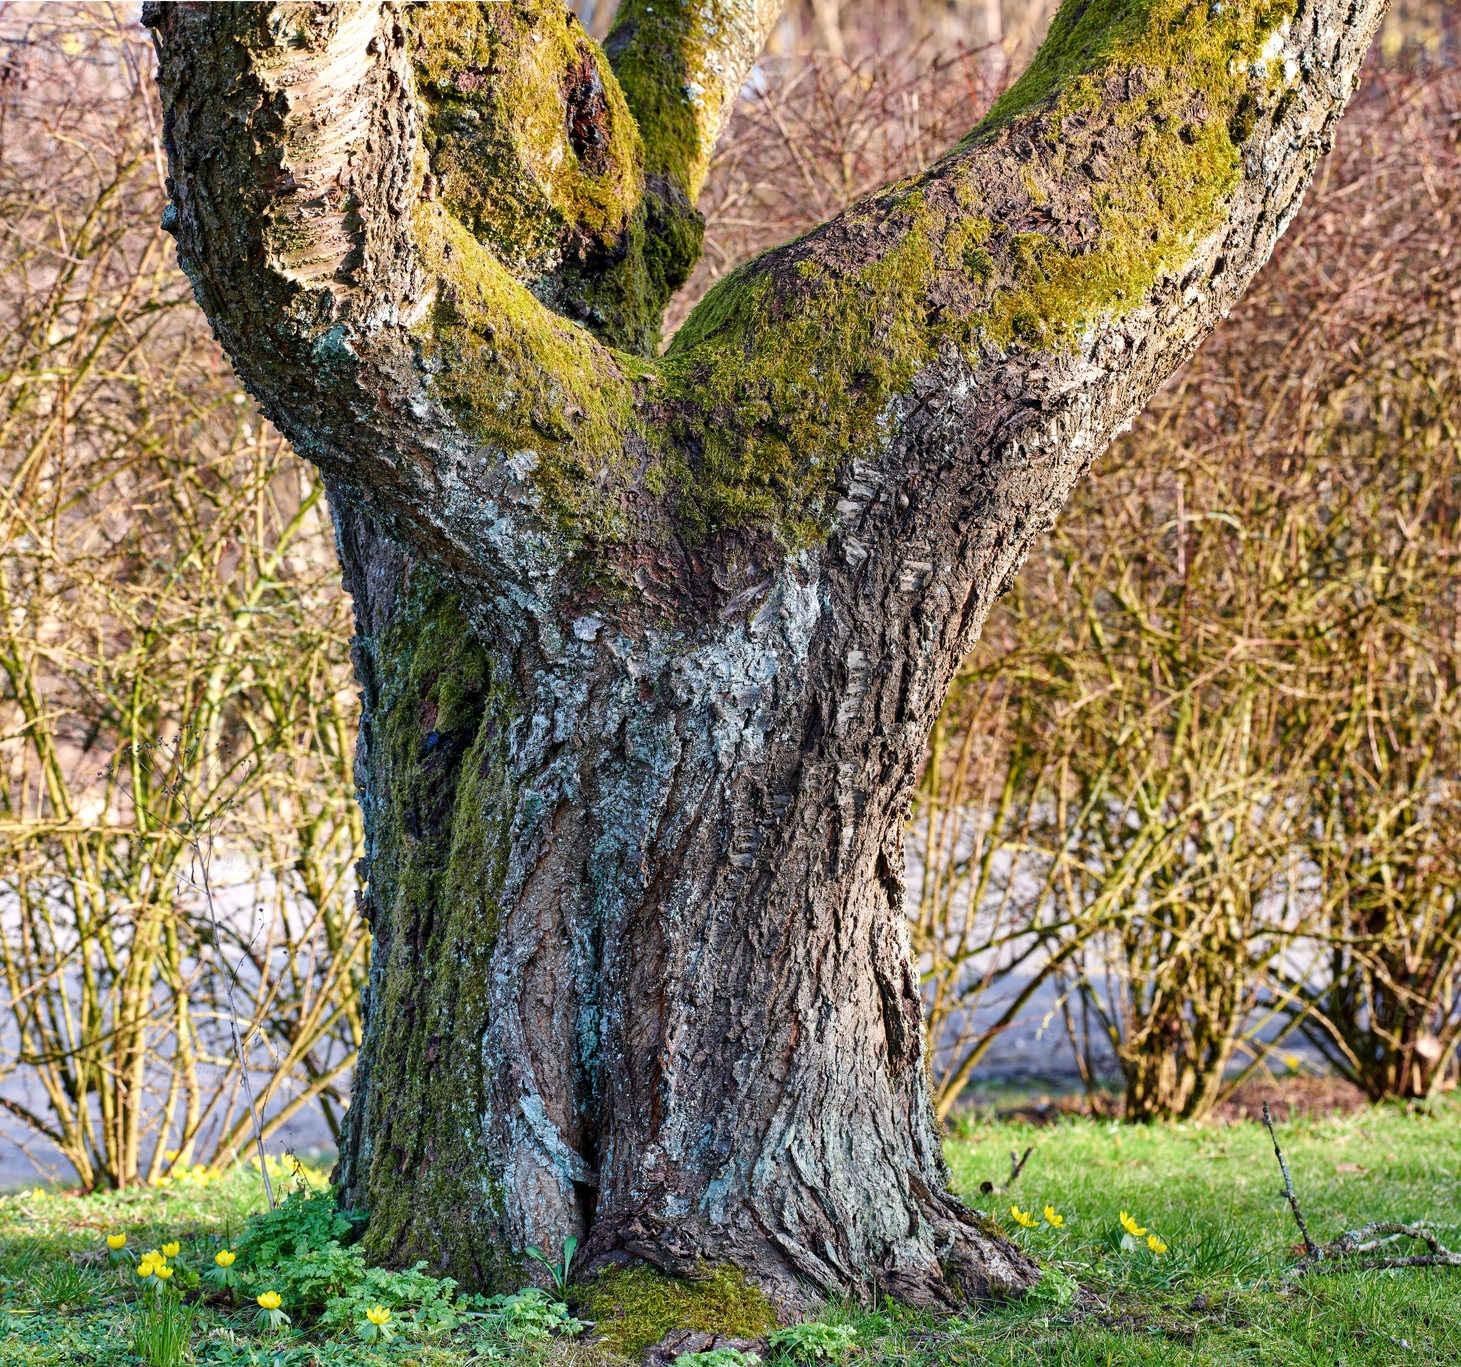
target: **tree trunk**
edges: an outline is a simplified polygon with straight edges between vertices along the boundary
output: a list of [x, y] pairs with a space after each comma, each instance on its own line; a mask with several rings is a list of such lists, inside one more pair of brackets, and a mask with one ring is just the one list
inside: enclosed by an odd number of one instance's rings
[[713, 144], [775, 7], [626, 2], [603, 53], [550, 6], [148, 6], [158, 39], [179, 258], [247, 386], [330, 483], [346, 583], [355, 600], [364, 709], [357, 766], [368, 835], [366, 908], [375, 932], [366, 1029], [340, 1168], [348, 1200], [369, 1208], [371, 1250], [491, 1285], [519, 1277], [521, 1249], [580, 1236], [584, 1269], [637, 1257], [676, 1274], [729, 1262], [794, 1313], [807, 1289], [950, 1303], [1021, 1289], [1038, 1275], [1026, 1256], [950, 1194], [927, 1083], [917, 981], [903, 929], [902, 826], [924, 744], [957, 663], [1081, 471], [1235, 301], [1294, 212], [1382, 12], [1380, 3], [1066, 4], [1033, 68], [955, 153], [721, 282], [656, 360], [657, 318], [699, 250], [693, 205]]

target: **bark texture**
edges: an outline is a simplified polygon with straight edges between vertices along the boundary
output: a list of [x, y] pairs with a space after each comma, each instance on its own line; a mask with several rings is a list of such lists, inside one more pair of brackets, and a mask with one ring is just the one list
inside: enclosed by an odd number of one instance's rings
[[245, 383], [331, 485], [365, 700], [358, 768], [369, 837], [367, 906], [375, 933], [368, 1021], [341, 1172], [351, 1199], [370, 1208], [373, 1251], [490, 1283], [517, 1275], [516, 1251], [580, 1235], [586, 1268], [637, 1258], [679, 1275], [730, 1262], [792, 1313], [811, 1288], [952, 1303], [1028, 1286], [1034, 1265], [951, 1195], [926, 1083], [917, 983], [903, 931], [901, 830], [917, 765], [956, 664], [1079, 474], [1235, 302], [1295, 212], [1384, 9], [1379, 0], [1206, 4], [1067, 0], [1036, 63], [969, 138], [936, 165], [736, 273], [707, 296], [661, 360], [652, 357], [660, 309], [694, 257], [693, 203], [711, 142], [774, 14], [765, 5], [629, 6], [603, 54], [549, 6], [154, 5], [179, 256]]

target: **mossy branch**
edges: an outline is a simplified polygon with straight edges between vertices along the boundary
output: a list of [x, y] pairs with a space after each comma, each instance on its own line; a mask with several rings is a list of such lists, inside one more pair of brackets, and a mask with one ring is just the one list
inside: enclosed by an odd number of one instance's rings
[[711, 156], [738, 96], [785, 5], [781, 0], [622, 0], [605, 46], [644, 141], [647, 172], [670, 177], [693, 205], [708, 173]]
[[[655, 176], [694, 196], [720, 122], [776, 11], [772, 5], [626, 6], [611, 43], [619, 81], [562, 12], [522, 0], [511, 6], [337, 7], [304, 23], [289, 7], [241, 6], [200, 26], [185, 7], [153, 7], [167, 97], [180, 255], [240, 372], [296, 443], [379, 516], [399, 539], [467, 578], [544, 586], [570, 560], [632, 597], [627, 566], [673, 541], [702, 545], [728, 532], [770, 538], [786, 552], [819, 542], [860, 503], [837, 498], [838, 471], [882, 459], [932, 399], [987, 388], [996, 372], [1010, 399], [982, 438], [992, 453], [1023, 437], [1030, 405], [1053, 415], [1039, 443], [1096, 450], [1235, 301], [1287, 222], [1353, 83], [1383, 2], [1236, 0], [1222, 6], [1104, 1], [1065, 7], [1036, 63], [966, 143], [925, 173], [886, 190], [727, 278], [700, 303], [663, 361], [637, 362], [591, 334], [644, 353], [693, 241], [653, 256], [674, 224], [650, 221]], [[552, 232], [531, 209], [535, 194], [551, 207]]]

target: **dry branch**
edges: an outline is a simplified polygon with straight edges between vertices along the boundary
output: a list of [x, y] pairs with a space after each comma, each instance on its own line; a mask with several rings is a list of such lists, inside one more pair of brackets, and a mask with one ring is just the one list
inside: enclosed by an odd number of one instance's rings
[[[1319, 1271], [1347, 1272], [1410, 1267], [1442, 1266], [1461, 1267], [1461, 1253], [1446, 1248], [1425, 1222], [1405, 1223], [1390, 1221], [1374, 1221], [1355, 1231], [1348, 1231], [1323, 1246], [1316, 1245], [1309, 1234], [1283, 1153], [1275, 1134], [1267, 1102], [1263, 1106], [1264, 1119], [1283, 1178], [1283, 1193], [1293, 1213], [1304, 1242], [1305, 1255], [1290, 1271], [1291, 1276], [1300, 1276]], [[1430, 1250], [1428, 1254], [1363, 1257], [1402, 1238], [1422, 1241]]]

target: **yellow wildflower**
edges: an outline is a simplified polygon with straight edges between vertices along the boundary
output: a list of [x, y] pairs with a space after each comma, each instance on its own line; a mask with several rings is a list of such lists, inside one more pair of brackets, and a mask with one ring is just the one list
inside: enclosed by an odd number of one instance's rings
[[173, 1276], [174, 1269], [164, 1264], [159, 1264], [154, 1267], [155, 1275], [164, 1280]]
[[1053, 1205], [1047, 1204], [1044, 1208], [1043, 1214], [1047, 1223], [1053, 1227], [1058, 1228], [1064, 1225], [1064, 1217], [1057, 1213]]
[[1017, 1205], [1012, 1205], [1010, 1209], [1011, 1216], [1022, 1226], [1026, 1228], [1034, 1228], [1039, 1222], [1029, 1214], [1021, 1211]]
[[215, 1256], [214, 1260], [217, 1265], [224, 1268], [230, 1267], [236, 1259], [236, 1253], [226, 1250], [220, 1250]]
[[278, 1293], [271, 1290], [257, 1296], [257, 1304], [266, 1310], [277, 1310], [281, 1304], [281, 1299]]
[[391, 1311], [376, 1304], [366, 1311], [367, 1318], [373, 1325], [384, 1325], [391, 1319]]
[[1129, 1213], [1123, 1210], [1120, 1214], [1120, 1221], [1125, 1230], [1131, 1235], [1138, 1238], [1144, 1236], [1147, 1232], [1146, 1228], [1138, 1226]]
[[127, 1244], [127, 1235], [124, 1233], [108, 1234], [105, 1239], [110, 1250], [116, 1251], [121, 1250]]
[[42, 1200], [46, 1199], [46, 1192], [42, 1189], [37, 1187], [29, 1194], [32, 1200]]
[[163, 1245], [162, 1252], [165, 1258], [175, 1258], [179, 1256], [181, 1248], [180, 1241], [175, 1241]]
[[146, 1278], [153, 1275], [156, 1265], [149, 1259], [144, 1257], [139, 1263], [137, 1269], [137, 1275], [141, 1278]]
[[1147, 1237], [1147, 1244], [1152, 1253], [1157, 1254], [1161, 1254], [1167, 1251], [1167, 1244], [1160, 1240], [1154, 1233]]

